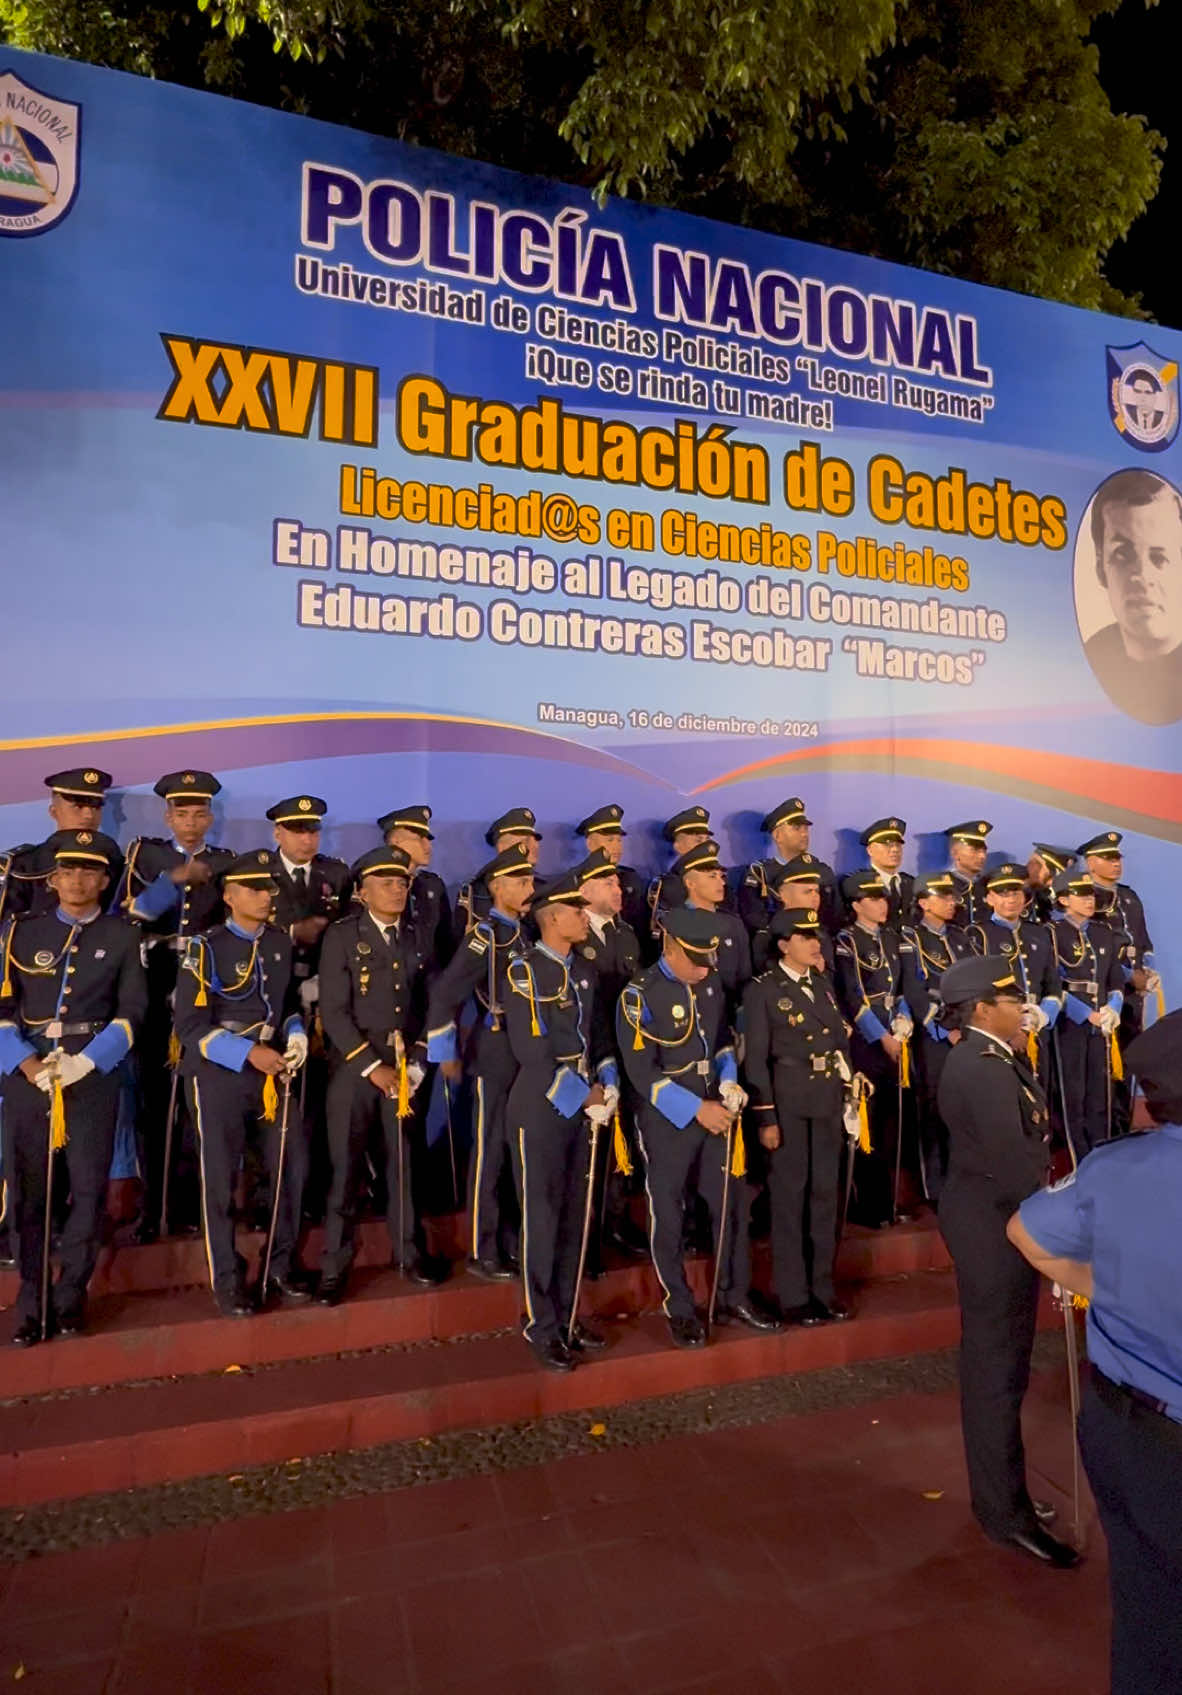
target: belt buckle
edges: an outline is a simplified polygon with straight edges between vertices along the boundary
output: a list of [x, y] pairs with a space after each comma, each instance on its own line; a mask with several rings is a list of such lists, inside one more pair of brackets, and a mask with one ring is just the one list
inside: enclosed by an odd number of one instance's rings
[[710, 1075], [710, 1063], [708, 1059], [703, 1059], [697, 1062], [695, 1069], [698, 1076], [706, 1078]]
[[275, 1032], [274, 1027], [268, 1024], [264, 1024], [260, 1030], [258, 1039], [260, 1043], [265, 1044], [270, 1042], [274, 1036]]
[[63, 1026], [61, 1020], [54, 1020], [44, 1027], [43, 1035], [52, 1040], [60, 1040], [62, 1037]]
[[812, 1069], [814, 1073], [825, 1073], [828, 1069], [828, 1056], [820, 1056], [814, 1055], [812, 1058]]

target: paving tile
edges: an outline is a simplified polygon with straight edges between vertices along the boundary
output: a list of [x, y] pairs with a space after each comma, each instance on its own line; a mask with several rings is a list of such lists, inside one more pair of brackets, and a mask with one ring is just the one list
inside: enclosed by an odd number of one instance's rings
[[24, 1619], [75, 1611], [111, 1596], [122, 1597], [137, 1583], [145, 1554], [145, 1542], [138, 1540], [112, 1543], [33, 1558], [13, 1567], [4, 1600], [5, 1608]]
[[330, 1598], [331, 1586], [327, 1564], [301, 1562], [293, 1566], [274, 1567], [262, 1572], [241, 1574], [236, 1578], [207, 1582], [202, 1593], [198, 1627], [203, 1631], [223, 1632], [231, 1628], [270, 1620], [276, 1622], [277, 1634], [282, 1635], [282, 1621], [316, 1607], [326, 1606]]
[[208, 1576], [212, 1581], [257, 1573], [272, 1567], [326, 1558], [329, 1546], [329, 1518], [325, 1507], [229, 1520], [211, 1527], [208, 1546]]
[[3, 1648], [5, 1659], [13, 1664], [22, 1663], [31, 1671], [70, 1662], [83, 1662], [115, 1654], [120, 1647], [124, 1627], [123, 1606], [117, 1602], [108, 1601], [85, 1609], [45, 1616], [24, 1616], [10, 1609], [3, 1622]]
[[420, 1486], [394, 1492], [387, 1497], [387, 1520], [391, 1542], [406, 1542], [429, 1539], [499, 1521], [502, 1513], [494, 1481], [490, 1476], [476, 1476]]
[[523, 1577], [510, 1570], [489, 1581], [484, 1575], [458, 1580], [445, 1575], [435, 1582], [419, 1585], [407, 1599], [406, 1615], [416, 1676], [425, 1689], [432, 1690], [449, 1679], [477, 1676], [483, 1688], [489, 1675], [513, 1663], [543, 1654], [547, 1645], [542, 1641], [536, 1613]]
[[577, 1547], [556, 1554], [518, 1563], [514, 1572], [523, 1579], [536, 1612], [540, 1638], [554, 1651], [597, 1645], [603, 1641], [608, 1620], [598, 1607], [593, 1587], [588, 1555]]
[[[623, 1653], [607, 1642], [571, 1650], [554, 1651], [527, 1661], [517, 1661], [479, 1678], [480, 1695], [619, 1695], [634, 1688]], [[432, 1679], [424, 1685], [425, 1695], [472, 1695], [472, 1681], [463, 1679]]]
[[[27, 1667], [20, 1680], [12, 1686], [24, 1695], [93, 1695], [104, 1695], [112, 1673], [113, 1661], [109, 1656], [50, 1667]], [[6, 1655], [0, 1673], [6, 1679], [14, 1676], [17, 1662], [9, 1662]]]
[[188, 1695], [214, 1695], [217, 1691], [247, 1690], [254, 1695], [329, 1695], [331, 1685], [329, 1615], [325, 1609], [267, 1624], [255, 1624], [242, 1628], [213, 1632], [201, 1637], [189, 1671]]

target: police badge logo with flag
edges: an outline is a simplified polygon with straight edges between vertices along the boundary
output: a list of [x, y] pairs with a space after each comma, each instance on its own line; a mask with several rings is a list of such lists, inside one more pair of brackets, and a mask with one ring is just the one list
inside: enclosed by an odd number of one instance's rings
[[30, 236], [42, 233], [59, 223], [71, 210], [77, 193], [81, 107], [37, 89], [9, 70], [0, 74], [0, 236]]
[[1158, 452], [1168, 448], [1174, 441], [1179, 425], [1178, 363], [1156, 353], [1144, 342], [1122, 347], [1107, 346], [1109, 414], [1114, 426], [1126, 441], [1143, 451]]

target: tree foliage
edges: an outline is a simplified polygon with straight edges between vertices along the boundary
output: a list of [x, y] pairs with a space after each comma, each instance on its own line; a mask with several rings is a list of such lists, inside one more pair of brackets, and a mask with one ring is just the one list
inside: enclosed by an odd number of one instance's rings
[[198, 86], [582, 184], [599, 192], [627, 195], [1081, 305], [1137, 314], [1140, 303], [1107, 283], [1103, 260], [1157, 191], [1163, 141], [1140, 117], [1114, 113], [1100, 83], [1091, 27], [1120, 0], [443, 0], [195, 0], [168, 8], [133, 0], [0, 0], [0, 32], [12, 43]]

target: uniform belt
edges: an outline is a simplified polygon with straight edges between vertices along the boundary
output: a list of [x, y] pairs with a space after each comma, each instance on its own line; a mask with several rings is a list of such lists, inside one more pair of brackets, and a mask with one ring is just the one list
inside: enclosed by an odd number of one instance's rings
[[1125, 1414], [1147, 1415], [1182, 1446], [1182, 1422], [1171, 1416], [1167, 1409], [1168, 1404], [1129, 1384], [1116, 1382], [1092, 1364], [1091, 1378], [1099, 1398], [1112, 1409]]
[[63, 1023], [54, 1021], [39, 1030], [30, 1033], [33, 1042], [42, 1041], [51, 1046], [54, 1041], [73, 1036], [91, 1035], [105, 1028], [106, 1021], [82, 1021]]
[[1064, 980], [1064, 987], [1067, 991], [1078, 994], [1085, 993], [1094, 996], [1098, 995], [1098, 981], [1089, 979]]
[[270, 1042], [275, 1033], [274, 1027], [267, 1024], [261, 1024], [257, 1021], [245, 1022], [224, 1020], [219, 1022], [219, 1028], [230, 1033], [242, 1035], [257, 1032], [257, 1038], [260, 1043]]

